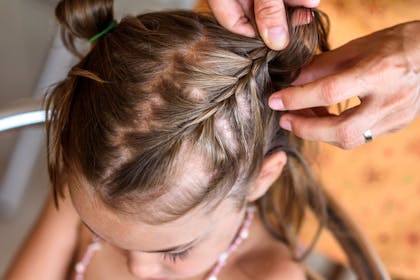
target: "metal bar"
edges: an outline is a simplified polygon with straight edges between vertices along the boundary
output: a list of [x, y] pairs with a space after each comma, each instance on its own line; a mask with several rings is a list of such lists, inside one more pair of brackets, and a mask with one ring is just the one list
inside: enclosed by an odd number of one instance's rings
[[42, 100], [34, 99], [27, 99], [6, 108], [0, 110], [0, 133], [5, 131], [34, 125], [44, 123], [46, 118], [46, 113], [42, 106]]

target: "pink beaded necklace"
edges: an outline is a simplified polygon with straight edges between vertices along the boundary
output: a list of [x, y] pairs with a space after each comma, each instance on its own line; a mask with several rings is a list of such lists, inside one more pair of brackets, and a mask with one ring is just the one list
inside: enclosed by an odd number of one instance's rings
[[227, 250], [220, 255], [218, 260], [216, 264], [210, 274], [207, 280], [217, 280], [217, 277], [221, 270], [226, 264], [229, 257], [239, 246], [243, 240], [247, 239], [249, 235], [249, 228], [251, 224], [253, 217], [254, 217], [255, 207], [249, 206], [246, 210], [246, 216], [244, 221], [239, 230], [236, 237]]
[[[225, 266], [229, 257], [239, 246], [243, 241], [248, 238], [249, 234], [249, 228], [253, 219], [255, 210], [255, 206], [249, 206], [246, 210], [246, 216], [234, 240], [226, 251], [223, 252], [219, 257], [217, 262], [209, 275], [205, 280], [218, 280], [218, 276], [223, 267]], [[99, 250], [101, 247], [100, 238], [94, 235], [92, 243], [88, 247], [81, 261], [76, 264], [75, 269], [76, 273], [75, 280], [84, 280], [84, 275], [87, 267], [95, 251]]]

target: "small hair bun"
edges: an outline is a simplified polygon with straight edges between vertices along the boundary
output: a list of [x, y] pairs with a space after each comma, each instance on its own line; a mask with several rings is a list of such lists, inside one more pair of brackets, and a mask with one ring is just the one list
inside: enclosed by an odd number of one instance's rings
[[61, 34], [64, 45], [73, 53], [78, 56], [81, 56], [76, 47], [75, 46], [75, 39], [78, 38], [84, 40], [91, 38], [106, 28], [114, 19], [113, 4], [113, 0], [61, 0], [56, 7], [55, 12], [56, 17], [61, 27]]

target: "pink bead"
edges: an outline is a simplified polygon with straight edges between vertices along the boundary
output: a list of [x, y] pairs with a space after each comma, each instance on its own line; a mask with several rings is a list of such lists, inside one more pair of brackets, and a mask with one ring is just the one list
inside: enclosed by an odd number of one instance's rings
[[86, 268], [84, 264], [80, 262], [78, 263], [77, 263], [75, 267], [75, 271], [78, 273], [84, 273]]
[[248, 230], [245, 230], [240, 233], [240, 237], [244, 239], [248, 238], [249, 234]]
[[229, 256], [230, 255], [226, 252], [225, 252], [221, 254], [219, 258], [219, 261], [222, 263], [226, 262], [226, 261]]

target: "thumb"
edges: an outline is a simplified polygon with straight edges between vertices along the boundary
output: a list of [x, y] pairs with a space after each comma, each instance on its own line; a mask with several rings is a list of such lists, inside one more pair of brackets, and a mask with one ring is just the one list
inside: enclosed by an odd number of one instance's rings
[[282, 0], [255, 0], [254, 4], [254, 8], [255, 18], [258, 30], [260, 35], [269, 48], [276, 50], [280, 50], [286, 47], [289, 41], [289, 37], [284, 4]]

